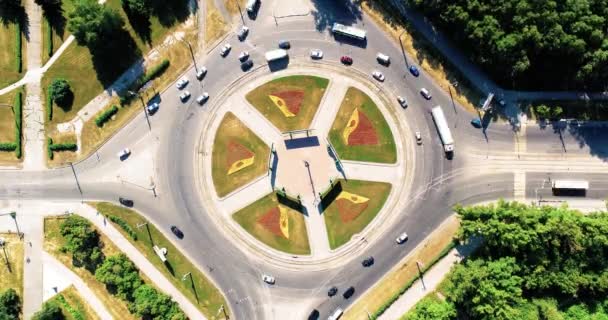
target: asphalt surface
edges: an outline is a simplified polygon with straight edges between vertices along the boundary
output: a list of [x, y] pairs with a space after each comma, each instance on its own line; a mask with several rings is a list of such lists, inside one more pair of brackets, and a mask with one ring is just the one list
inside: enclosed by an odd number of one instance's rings
[[[449, 94], [441, 90], [423, 71], [419, 77], [412, 76], [406, 69], [412, 58], [405, 60], [401, 49], [356, 8], [336, 1], [313, 2], [311, 15], [276, 19], [272, 15], [273, 0], [263, 2], [256, 20], [245, 19], [251, 33], [243, 43], [232, 34], [225, 40], [233, 45], [228, 57], [221, 58], [216, 48], [185, 73], [191, 83], [185, 88], [193, 94], [188, 102], [182, 103], [178, 100], [179, 90], [172, 86], [159, 94], [160, 110], [150, 118], [150, 128], [143, 113], [139, 115], [89, 158], [71, 167], [38, 172], [0, 171], [0, 199], [99, 200], [117, 202], [119, 196], [133, 199], [138, 210], [170, 236], [169, 225], [178, 225], [185, 234], [184, 239], [177, 242], [181, 249], [215, 281], [227, 297], [234, 319], [271, 319], [274, 313], [272, 299], [288, 297], [295, 300], [309, 299], [310, 310], [296, 316], [304, 318], [315, 307], [324, 318], [338, 306], [344, 309], [417, 245], [447, 217], [456, 203], [469, 204], [513, 196], [514, 177], [512, 173], [476, 173], [468, 158], [468, 152], [484, 153], [515, 150], [518, 142], [510, 125], [491, 122], [485, 131], [473, 128], [469, 123], [474, 116], [451, 102]], [[310, 49], [317, 48], [324, 50], [323, 61], [339, 65], [339, 56], [348, 55], [354, 58], [353, 68], [369, 74], [374, 70], [381, 70], [386, 77], [383, 87], [391, 96], [402, 95], [408, 100], [409, 107], [403, 111], [396, 103], [393, 107], [405, 113], [412, 130], [421, 131], [424, 143], [415, 154], [416, 172], [408, 204], [400, 214], [401, 221], [387, 230], [380, 240], [365, 245], [358, 255], [342, 266], [321, 271], [292, 271], [279, 268], [246, 253], [213, 224], [197, 190], [194, 171], [197, 148], [204, 120], [208, 117], [218, 95], [244, 74], [237, 57], [241, 51], [249, 51], [255, 67], [265, 68], [263, 54], [267, 50], [276, 48], [279, 39], [291, 40], [290, 63], [307, 60]], [[608, 131], [600, 128], [568, 126], [559, 133], [558, 124], [543, 128], [531, 126], [526, 129], [526, 151], [558, 153], [581, 153], [601, 158], [606, 155], [605, 136]], [[155, 160], [157, 197], [152, 191], [134, 185], [99, 180], [120, 165], [115, 153], [142, 140], [159, 145]], [[455, 139], [455, 157], [451, 160], [446, 159], [429, 110], [436, 105], [442, 105]], [[367, 30], [367, 43], [335, 38], [327, 31], [334, 21], [356, 25]], [[534, 199], [547, 176], [569, 178], [571, 174], [552, 174], [549, 167], [547, 171], [528, 175], [526, 182], [526, 194]], [[576, 176], [589, 179], [592, 187], [587, 196], [601, 198], [606, 196], [608, 189], [605, 174], [587, 174]], [[380, 66], [375, 59], [377, 52], [388, 54], [393, 60], [389, 67]], [[261, 273], [271, 273], [278, 280], [273, 287], [261, 282]], [[194, 101], [201, 92], [209, 92], [211, 99], [201, 107]], [[197, 68], [204, 65], [210, 70], [201, 82], [194, 77]], [[410, 239], [403, 245], [397, 246], [393, 239], [406, 230]], [[355, 294], [347, 301], [340, 294], [349, 286], [355, 286]], [[368, 256], [375, 256], [375, 265], [364, 269], [360, 262]], [[434, 95], [428, 102], [418, 92], [424, 86]], [[327, 297], [327, 288], [337, 286], [340, 291], [334, 298]], [[548, 196], [546, 187], [539, 192]]]

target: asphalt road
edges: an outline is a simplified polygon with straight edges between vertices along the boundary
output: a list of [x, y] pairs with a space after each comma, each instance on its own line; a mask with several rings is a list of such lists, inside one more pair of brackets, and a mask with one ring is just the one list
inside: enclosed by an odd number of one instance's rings
[[[172, 86], [159, 94], [161, 109], [150, 118], [150, 128], [143, 113], [138, 116], [92, 156], [74, 166], [40, 172], [0, 171], [0, 199], [99, 200], [116, 202], [120, 195], [134, 200], [135, 207], [169, 235], [169, 225], [179, 225], [186, 237], [178, 243], [182, 250], [208, 273], [225, 294], [235, 319], [268, 319], [273, 317], [273, 298], [309, 299], [311, 309], [319, 309], [322, 318], [337, 307], [345, 308], [409, 252], [451, 213], [451, 209], [456, 203], [469, 204], [513, 196], [514, 176], [509, 173], [471, 173], [467, 154], [471, 149], [481, 153], [499, 150], [515, 150], [517, 141], [510, 125], [492, 123], [484, 133], [468, 124], [473, 116], [451, 102], [449, 94], [439, 89], [424, 72], [416, 78], [406, 71], [411, 58], [404, 59], [401, 49], [379, 29], [356, 9], [336, 1], [313, 1], [313, 12], [309, 16], [273, 19], [273, 1], [264, 1], [256, 21], [245, 19], [251, 31], [245, 42], [239, 42], [233, 34], [225, 40], [232, 44], [232, 50], [226, 58], [219, 57], [218, 48], [196, 62], [197, 67], [204, 65], [210, 70], [203, 81], [196, 81], [194, 65], [185, 75], [191, 80], [187, 88], [193, 96], [183, 104], [178, 99], [179, 90]], [[412, 130], [421, 131], [424, 142], [415, 156], [416, 168], [412, 192], [406, 208], [400, 213], [401, 221], [387, 230], [380, 241], [367, 244], [351, 261], [339, 267], [321, 271], [296, 272], [276, 267], [241, 250], [211, 220], [197, 191], [194, 173], [196, 148], [204, 120], [208, 117], [218, 95], [244, 74], [236, 57], [243, 50], [248, 50], [256, 67], [264, 65], [263, 52], [276, 47], [279, 39], [290, 39], [292, 63], [307, 60], [310, 48], [318, 48], [324, 51], [324, 62], [339, 64], [340, 55], [351, 55], [355, 62], [351, 67], [369, 74], [374, 70], [381, 70], [387, 78], [382, 86], [393, 96], [406, 96], [410, 106], [404, 111], [395, 103], [394, 107], [405, 113]], [[560, 153], [574, 152], [602, 157], [607, 151], [603, 142], [608, 131], [598, 128], [578, 127], [562, 131], [562, 138], [550, 128], [529, 127], [526, 134], [528, 151]], [[155, 160], [158, 197], [144, 188], [117, 182], [100, 181], [100, 177], [112, 172], [121, 162], [115, 157], [118, 151], [139, 142], [159, 144]], [[456, 141], [456, 152], [453, 160], [446, 159], [429, 110], [436, 105], [442, 105]], [[334, 21], [354, 24], [367, 30], [368, 41], [363, 44], [334, 38], [327, 30]], [[604, 175], [582, 175], [591, 180], [594, 187], [588, 197], [604, 197], [608, 188]], [[551, 171], [530, 174], [526, 182], [528, 196], [537, 195], [536, 189]], [[376, 63], [375, 54], [380, 51], [392, 57], [392, 63], [388, 68]], [[264, 285], [260, 279], [261, 273], [270, 273], [278, 279], [275, 286]], [[193, 100], [205, 90], [212, 96], [206, 105], [200, 106]], [[408, 231], [409, 241], [401, 246], [395, 245], [394, 239], [403, 231]], [[348, 286], [355, 286], [355, 295], [346, 301], [340, 295]], [[375, 256], [375, 265], [364, 269], [360, 262], [366, 256]], [[423, 86], [433, 93], [432, 101], [426, 101], [418, 92]], [[332, 286], [337, 286], [341, 291], [335, 298], [328, 298], [325, 291]], [[571, 177], [566, 174], [553, 174], [552, 177]]]

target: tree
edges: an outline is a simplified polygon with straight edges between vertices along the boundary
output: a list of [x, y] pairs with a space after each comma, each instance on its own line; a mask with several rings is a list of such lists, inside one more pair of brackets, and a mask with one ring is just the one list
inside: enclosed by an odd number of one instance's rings
[[165, 294], [159, 292], [151, 286], [144, 284], [135, 290], [133, 304], [131, 304], [131, 311], [145, 319], [155, 319], [185, 320], [186, 317], [175, 302], [171, 300], [171, 297]]
[[535, 107], [536, 114], [541, 118], [549, 118], [551, 114], [551, 110], [550, 109], [547, 105], [543, 104], [542, 104]]
[[17, 293], [13, 288], [9, 288], [0, 295], [0, 319], [7, 320], [19, 320], [19, 315], [21, 311], [21, 300]]
[[94, 0], [80, 0], [75, 3], [75, 7], [73, 11], [69, 13], [68, 25], [67, 28], [74, 36], [79, 44], [91, 47], [98, 47], [107, 44], [111, 39], [113, 33], [123, 28], [124, 22], [122, 18], [115, 10], [101, 4]]
[[132, 300], [133, 293], [142, 283], [138, 270], [134, 264], [123, 254], [119, 254], [108, 257], [95, 271], [95, 278], [107, 286], [109, 290], [122, 299], [128, 301]]
[[21, 5], [21, 0], [0, 0], [0, 7], [17, 7]]
[[71, 215], [60, 225], [60, 232], [66, 241], [63, 249], [71, 253], [77, 265], [85, 265], [89, 270], [94, 271], [99, 263], [101, 263], [103, 259], [103, 255], [100, 249], [99, 233], [94, 229], [89, 221], [77, 215]]
[[51, 84], [49, 89], [53, 100], [59, 105], [65, 105], [71, 97], [73, 93], [72, 94], [71, 88], [67, 80], [60, 78], [55, 78]]
[[43, 305], [41, 310], [37, 312], [33, 315], [32, 320], [62, 320], [66, 318], [57, 304], [53, 302], [47, 302], [43, 304]]
[[121, 0], [122, 5], [125, 10], [126, 11], [140, 16], [145, 17], [149, 16], [151, 12], [151, 4], [146, 0]]
[[424, 297], [421, 301], [417, 303], [413, 312], [406, 317], [405, 320], [445, 320], [456, 319], [457, 312], [453, 304], [449, 302], [427, 297]]

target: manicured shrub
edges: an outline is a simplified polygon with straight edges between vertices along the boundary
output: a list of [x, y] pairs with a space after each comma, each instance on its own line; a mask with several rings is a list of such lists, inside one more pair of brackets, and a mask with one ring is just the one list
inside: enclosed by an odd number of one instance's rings
[[22, 72], [22, 51], [21, 26], [21, 22], [17, 20], [16, 27], [16, 35], [15, 48], [16, 66], [16, 71], [20, 73]]
[[138, 87], [142, 86], [149, 81], [161, 75], [170, 66], [170, 62], [168, 59], [164, 59], [161, 63], [153, 67], [139, 80], [139, 84]]
[[49, 86], [47, 90], [46, 101], [46, 109], [47, 117], [48, 121], [51, 121], [53, 116], [53, 100], [52, 96], [51, 87]]
[[97, 126], [101, 128], [106, 122], [110, 120], [110, 118], [118, 112], [118, 107], [114, 105], [112, 107], [104, 111], [98, 116], [97, 116], [95, 121]]
[[16, 147], [16, 144], [13, 142], [9, 143], [0, 143], [0, 151], [15, 151]]
[[70, 85], [66, 79], [59, 78], [54, 79], [49, 88], [49, 92], [51, 95], [53, 101], [60, 105], [66, 105], [72, 96], [72, 93]]
[[16, 147], [15, 150], [15, 154], [17, 158], [21, 158], [22, 154], [22, 97], [22, 93], [20, 90], [15, 97], [14, 108], [13, 108], [15, 120], [15, 143]]
[[137, 241], [138, 238], [136, 233], [126, 221], [119, 217], [114, 215], [110, 215], [108, 216], [107, 216], [110, 221], [120, 226], [133, 240]]
[[53, 144], [53, 140], [49, 137], [48, 139], [47, 137], [47, 155], [49, 160], [53, 160], [54, 156], [53, 152], [51, 148], [52, 144]]
[[77, 149], [77, 144], [75, 143], [60, 143], [58, 144], [52, 144], [51, 146], [51, 150], [54, 151], [76, 151]]

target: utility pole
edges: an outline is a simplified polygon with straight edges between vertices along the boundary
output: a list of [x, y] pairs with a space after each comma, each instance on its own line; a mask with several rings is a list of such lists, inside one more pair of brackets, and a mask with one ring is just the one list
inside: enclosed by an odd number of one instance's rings
[[15, 211], [11, 212], [9, 214], [14, 221], [15, 225], [16, 225], [17, 233], [20, 238], [22, 238], [22, 235], [19, 228], [16, 218], [17, 215]]
[[229, 319], [229, 317], [226, 312], [224, 305], [222, 304], [218, 310], [217, 314], [216, 312], [216, 317], [221, 313], [223, 312], [224, 316], [225, 319]]
[[198, 304], [199, 301], [198, 294], [197, 294], [195, 286], [193, 279], [193, 276], [191, 272], [188, 272], [182, 276], [182, 281], [186, 281], [188, 277], [189, 276], [191, 283], [191, 287], [195, 296]]
[[196, 60], [194, 54], [191, 44], [187, 40], [180, 38], [174, 36], [176, 39], [182, 42], [187, 45], [191, 54], [191, 55], [196, 72], [198, 72], [198, 68], [196, 64]]
[[2, 247], [4, 253], [5, 261], [6, 265], [9, 266], [8, 256], [6, 250], [6, 243], [4, 239], [2, 238], [0, 238], [0, 247]]
[[401, 34], [400, 34], [398, 38], [400, 43], [400, 46], [402, 53], [404, 59], [407, 67], [409, 68], [409, 64], [407, 58], [404, 47], [403, 46], [402, 39], [402, 35], [406, 32], [405, 28]]
[[416, 261], [416, 263], [419, 273], [421, 281], [424, 290], [425, 289], [426, 291], [426, 288], [423, 277], [422, 268], [422, 263], [420, 261]]
[[146, 109], [146, 105], [140, 93], [136, 93], [132, 91], [129, 90], [128, 93], [139, 98], [142, 104], [142, 105], [149, 129], [151, 132], [151, 125], [148, 114]]
[[457, 109], [456, 109], [452, 93], [451, 88], [452, 84], [456, 89], [458, 85], [458, 82], [453, 82], [455, 83], [450, 83], [448, 86], [450, 96], [453, 107], [455, 113], [457, 113]]
[[147, 222], [143, 222], [136, 225], [136, 228], [139, 229], [144, 226], [146, 227], [149, 238], [152, 247], [153, 245], [154, 247], [154, 243], [152, 239], [148, 224]]
[[235, 0], [236, 3], [239, 10], [240, 15], [242, 20], [243, 25], [245, 25], [245, 21], [243, 15], [242, 10], [241, 8], [238, 0]]
[[75, 169], [72, 162], [69, 162], [71, 168], [73, 172], [78, 189], [81, 195], [83, 194], [81, 187], [79, 183]]

